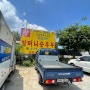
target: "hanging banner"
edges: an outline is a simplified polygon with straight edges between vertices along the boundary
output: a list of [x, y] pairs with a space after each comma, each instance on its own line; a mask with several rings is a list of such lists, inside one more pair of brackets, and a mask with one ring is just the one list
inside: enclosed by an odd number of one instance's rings
[[22, 28], [21, 31], [21, 35], [20, 46], [21, 44], [20, 52], [24, 54], [36, 54], [36, 52], [42, 48], [49, 48], [54, 49], [55, 47], [55, 33], [53, 32], [44, 31], [36, 30], [26, 29]]

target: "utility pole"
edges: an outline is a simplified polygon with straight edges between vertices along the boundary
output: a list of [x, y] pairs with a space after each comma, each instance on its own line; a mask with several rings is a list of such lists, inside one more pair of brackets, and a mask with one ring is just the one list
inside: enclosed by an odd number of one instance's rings
[[27, 31], [27, 27], [28, 23], [26, 20], [25, 24], [25, 28]]

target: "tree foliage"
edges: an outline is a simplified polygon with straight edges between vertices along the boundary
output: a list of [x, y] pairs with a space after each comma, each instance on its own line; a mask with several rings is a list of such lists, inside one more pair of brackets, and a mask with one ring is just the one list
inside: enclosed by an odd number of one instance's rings
[[14, 31], [11, 33], [13, 33], [16, 40], [19, 41], [20, 41], [20, 34], [18, 32]]
[[59, 45], [66, 46], [67, 49], [72, 49], [76, 50], [74, 49], [78, 50], [77, 49], [81, 50], [82, 49], [86, 50], [90, 50], [90, 27], [88, 25], [84, 25], [80, 26], [77, 24], [64, 28], [64, 30], [60, 31], [59, 29], [56, 34], [57, 36], [58, 38], [59, 36]]
[[58, 46], [58, 42], [55, 42], [55, 47], [57, 50]]
[[20, 55], [20, 44], [16, 44], [15, 49], [15, 53], [16, 55]]

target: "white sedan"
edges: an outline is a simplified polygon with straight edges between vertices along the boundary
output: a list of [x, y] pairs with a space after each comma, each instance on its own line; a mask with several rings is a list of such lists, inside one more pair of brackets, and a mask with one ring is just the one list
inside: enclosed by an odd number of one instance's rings
[[84, 72], [86, 72], [90, 73], [90, 55], [88, 56], [83, 56], [79, 58], [75, 59], [70, 59], [72, 60], [68, 61], [68, 64], [80, 67], [82, 67]]

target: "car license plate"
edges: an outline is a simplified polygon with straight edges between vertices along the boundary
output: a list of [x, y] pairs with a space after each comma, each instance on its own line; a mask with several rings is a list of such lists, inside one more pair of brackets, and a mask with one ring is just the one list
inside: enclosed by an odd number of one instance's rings
[[68, 82], [68, 79], [57, 79], [57, 82]]

